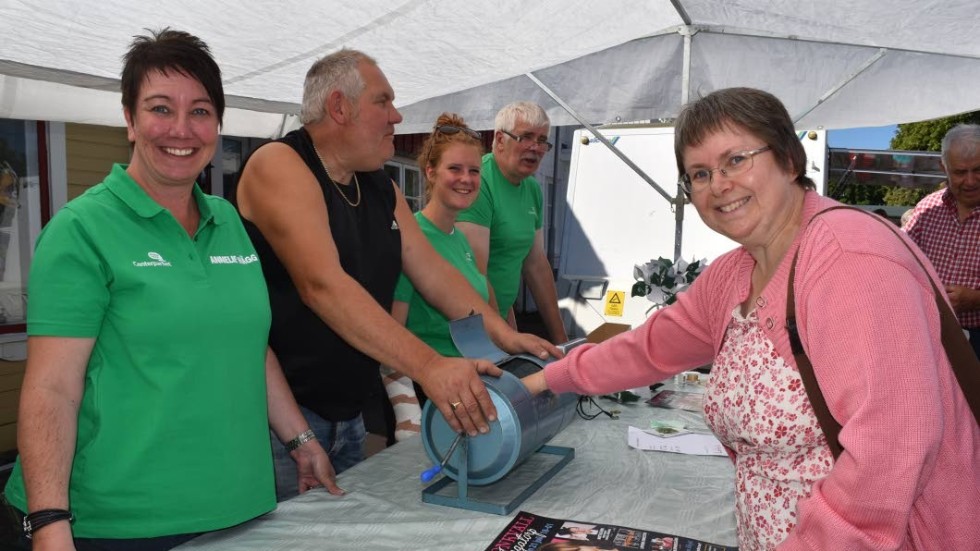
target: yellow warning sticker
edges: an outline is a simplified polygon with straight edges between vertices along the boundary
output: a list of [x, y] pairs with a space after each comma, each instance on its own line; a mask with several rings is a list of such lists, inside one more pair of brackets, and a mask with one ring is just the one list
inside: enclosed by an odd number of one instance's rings
[[611, 316], [622, 317], [625, 299], [625, 291], [607, 291], [606, 295], [605, 304], [604, 315]]

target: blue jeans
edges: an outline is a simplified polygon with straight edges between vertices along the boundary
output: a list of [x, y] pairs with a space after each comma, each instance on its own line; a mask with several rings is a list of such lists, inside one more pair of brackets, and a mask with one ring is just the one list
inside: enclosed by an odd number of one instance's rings
[[[327, 453], [336, 472], [338, 474], [364, 460], [365, 427], [361, 415], [347, 421], [330, 422], [311, 411], [301, 406], [300, 409], [321, 445]], [[277, 501], [283, 501], [298, 495], [298, 473], [295, 462], [275, 435], [270, 433], [274, 461]]]

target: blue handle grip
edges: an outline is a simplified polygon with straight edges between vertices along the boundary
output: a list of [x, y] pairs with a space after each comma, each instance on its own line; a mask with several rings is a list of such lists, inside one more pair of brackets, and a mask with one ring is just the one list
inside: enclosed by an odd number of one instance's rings
[[422, 482], [428, 482], [440, 472], [447, 463], [453, 454], [461, 439], [465, 437], [465, 433], [458, 433], [449, 448], [444, 458], [439, 464], [432, 467], [421, 473], [420, 478]]
[[442, 469], [442, 465], [436, 465], [422, 472], [420, 476], [422, 482], [428, 482], [432, 480]]

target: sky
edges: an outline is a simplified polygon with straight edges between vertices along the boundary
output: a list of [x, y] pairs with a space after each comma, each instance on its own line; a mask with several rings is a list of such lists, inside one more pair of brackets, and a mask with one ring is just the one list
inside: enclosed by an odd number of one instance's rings
[[889, 149], [890, 141], [897, 130], [897, 125], [887, 125], [889, 126], [833, 130], [828, 131], [828, 147], [840, 148], [884, 150]]

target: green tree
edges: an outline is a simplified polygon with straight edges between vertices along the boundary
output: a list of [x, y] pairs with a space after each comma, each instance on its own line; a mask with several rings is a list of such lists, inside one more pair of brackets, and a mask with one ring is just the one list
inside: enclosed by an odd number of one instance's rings
[[884, 204], [891, 206], [913, 206], [924, 197], [936, 189], [931, 189], [896, 187], [887, 186], [883, 198]]
[[898, 131], [891, 141], [890, 146], [893, 150], [928, 151], [941, 151], [941, 139], [955, 125], [965, 123], [980, 124], [980, 111], [979, 111], [926, 121], [898, 125]]
[[[878, 205], [885, 204], [884, 199], [887, 189], [885, 187], [873, 185], [855, 185], [851, 179], [850, 182], [845, 184], [839, 193], [838, 200], [845, 204], [856, 205]], [[835, 180], [830, 182], [829, 189], [835, 191], [840, 184], [839, 181]]]

